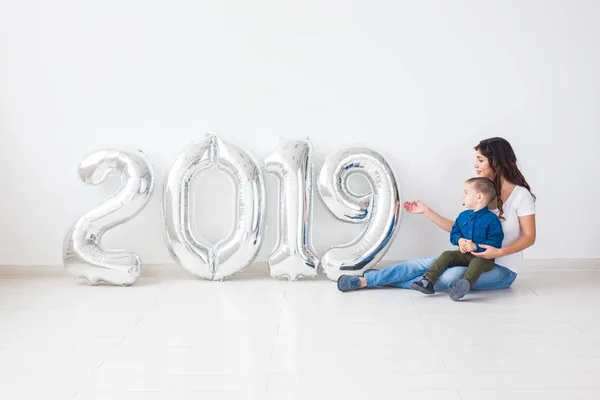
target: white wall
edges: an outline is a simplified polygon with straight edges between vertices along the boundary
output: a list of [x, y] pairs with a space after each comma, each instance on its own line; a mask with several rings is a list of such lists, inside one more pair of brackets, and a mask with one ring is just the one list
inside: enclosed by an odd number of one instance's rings
[[[449, 218], [460, 212], [461, 183], [473, 174], [473, 147], [480, 139], [500, 134], [513, 143], [525, 174], [538, 198], [538, 242], [525, 255], [529, 258], [600, 257], [598, 222], [600, 99], [600, 3], [592, 1], [405, 1], [377, 0], [353, 2], [339, 0], [319, 1], [74, 1], [0, 0], [0, 264], [61, 264], [62, 237], [70, 224], [118, 188], [117, 178], [99, 187], [89, 187], [78, 181], [75, 168], [89, 152], [108, 147], [141, 147], [154, 161], [159, 184], [151, 203], [137, 218], [107, 234], [105, 244], [138, 252], [147, 263], [172, 262], [163, 243], [160, 218], [162, 181], [166, 171], [183, 146], [210, 130], [239, 141], [261, 159], [276, 143], [278, 136], [312, 136], [318, 164], [329, 151], [360, 142], [385, 154], [401, 183], [404, 200], [419, 198]], [[398, 236], [385, 259], [390, 260], [437, 254], [449, 245], [447, 235], [421, 217], [404, 214]], [[318, 251], [353, 238], [358, 229], [332, 220], [318, 201], [315, 218], [315, 238]], [[226, 234], [232, 222], [227, 209], [219, 213], [199, 211], [206, 219], [202, 231], [214, 239]], [[274, 244], [276, 181], [268, 177], [270, 230], [259, 259], [264, 260]], [[203, 204], [234, 204], [224, 180], [207, 179], [206, 189], [217, 195]]]

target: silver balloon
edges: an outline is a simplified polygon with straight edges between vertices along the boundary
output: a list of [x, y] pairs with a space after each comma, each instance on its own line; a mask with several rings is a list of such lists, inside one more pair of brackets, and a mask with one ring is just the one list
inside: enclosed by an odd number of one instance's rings
[[279, 183], [279, 218], [276, 247], [268, 258], [271, 277], [285, 277], [294, 281], [301, 276], [313, 277], [317, 275], [318, 259], [312, 245], [312, 237], [311, 233], [312, 223], [313, 170], [312, 151], [312, 144], [307, 140], [296, 140], [280, 139], [277, 147], [266, 156], [264, 160], [265, 170], [277, 176]]
[[[366, 270], [375, 266], [387, 251], [396, 234], [400, 216], [400, 196], [395, 177], [390, 167], [381, 155], [372, 150], [364, 148], [352, 148], [332, 153], [326, 158], [319, 173], [318, 188], [320, 195], [330, 213], [339, 220], [354, 223], [366, 223], [366, 228], [360, 236], [350, 243], [330, 248], [322, 255], [321, 264], [328, 278], [336, 281], [342, 275], [360, 275]], [[355, 173], [363, 174], [367, 179], [372, 189], [371, 193], [359, 195], [351, 192], [348, 186], [348, 179]]]
[[[264, 234], [265, 196], [265, 187], [262, 170], [257, 161], [245, 151], [211, 134], [207, 134], [200, 142], [190, 144], [176, 160], [166, 177], [163, 196], [163, 218], [166, 244], [172, 256], [179, 265], [193, 274], [206, 279], [221, 280], [242, 270], [254, 260], [261, 246]], [[217, 168], [225, 173], [231, 179], [237, 198], [237, 208], [235, 218], [235, 227], [232, 234], [214, 245], [205, 242], [198, 236], [193, 218], [190, 218], [192, 209], [191, 185], [202, 173], [211, 168]]]
[[78, 220], [66, 235], [63, 254], [65, 267], [68, 273], [77, 278], [84, 278], [91, 286], [101, 282], [125, 286], [133, 284], [139, 275], [142, 262], [138, 255], [124, 250], [104, 250], [101, 241], [106, 231], [129, 220], [139, 213], [148, 203], [153, 192], [155, 179], [152, 166], [145, 154], [140, 151], [133, 153], [116, 150], [102, 150], [91, 154], [80, 164], [78, 172], [81, 180], [88, 184], [97, 185], [104, 181], [106, 177], [112, 174], [121, 175], [122, 185], [118, 192]]

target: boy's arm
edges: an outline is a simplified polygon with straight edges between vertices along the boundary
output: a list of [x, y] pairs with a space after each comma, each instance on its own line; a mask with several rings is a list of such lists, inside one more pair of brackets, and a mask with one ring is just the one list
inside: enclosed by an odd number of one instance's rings
[[450, 241], [454, 246], [458, 246], [458, 242], [462, 237], [462, 233], [459, 227], [460, 215], [459, 215], [452, 227], [450, 235]]
[[501, 223], [499, 219], [494, 215], [489, 218], [487, 226], [486, 239], [481, 243], [476, 244], [477, 250], [475, 251], [480, 252], [486, 250], [480, 247], [481, 244], [488, 245], [497, 248], [501, 248], [504, 235]]

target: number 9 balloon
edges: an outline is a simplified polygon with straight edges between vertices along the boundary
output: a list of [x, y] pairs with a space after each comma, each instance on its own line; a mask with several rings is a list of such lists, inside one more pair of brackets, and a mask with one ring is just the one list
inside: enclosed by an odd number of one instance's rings
[[[362, 148], [352, 148], [334, 152], [327, 157], [321, 168], [318, 180], [318, 189], [325, 206], [334, 217], [345, 222], [366, 224], [366, 228], [360, 236], [350, 243], [330, 248], [321, 256], [321, 264], [328, 278], [336, 281], [342, 275], [361, 275], [366, 269], [373, 268], [386, 253], [396, 234], [400, 215], [400, 196], [395, 177], [390, 167], [381, 155], [373, 150]], [[360, 195], [351, 192], [348, 186], [348, 180], [354, 173], [360, 173], [366, 177], [372, 189], [372, 193]]]

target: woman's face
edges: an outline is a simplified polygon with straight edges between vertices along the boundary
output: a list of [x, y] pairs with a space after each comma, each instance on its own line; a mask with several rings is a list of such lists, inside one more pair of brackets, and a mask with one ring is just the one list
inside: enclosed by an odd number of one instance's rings
[[478, 177], [485, 177], [493, 180], [493, 172], [489, 163], [488, 158], [482, 155], [479, 150], [476, 150], [476, 157], [474, 167], [476, 171]]

